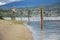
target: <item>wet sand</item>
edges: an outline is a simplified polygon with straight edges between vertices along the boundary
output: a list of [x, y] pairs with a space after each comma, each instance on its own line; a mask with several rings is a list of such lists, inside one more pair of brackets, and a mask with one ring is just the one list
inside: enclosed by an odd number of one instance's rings
[[28, 30], [30, 29], [28, 29], [22, 24], [15, 24], [12, 22], [1, 20], [0, 21], [0, 40], [33, 40], [32, 33]]

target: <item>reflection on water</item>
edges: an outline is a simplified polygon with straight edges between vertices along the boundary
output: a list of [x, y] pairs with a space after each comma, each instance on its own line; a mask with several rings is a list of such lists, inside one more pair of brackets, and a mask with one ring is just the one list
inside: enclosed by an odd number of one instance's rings
[[[55, 22], [51, 21], [44, 21], [44, 40], [60, 40], [60, 22], [54, 21]], [[34, 38], [34, 40], [40, 40], [41, 39], [40, 36], [41, 36], [40, 33], [40, 22], [38, 21], [34, 22], [30, 22], [30, 26], [29, 24], [30, 28], [30, 30], [32, 30]]]

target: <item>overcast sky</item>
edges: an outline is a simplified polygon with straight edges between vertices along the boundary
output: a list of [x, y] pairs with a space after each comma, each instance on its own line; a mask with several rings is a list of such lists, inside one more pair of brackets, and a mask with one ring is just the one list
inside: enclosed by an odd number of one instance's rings
[[[25, 0], [0, 0], [0, 5], [3, 5], [11, 2], [20, 1], [27, 1]], [[27, 0], [30, 1], [34, 1], [32, 2], [37, 1], [44, 1], [47, 2], [45, 1], [49, 2], [58, 1], [59, 3], [60, 0]]]

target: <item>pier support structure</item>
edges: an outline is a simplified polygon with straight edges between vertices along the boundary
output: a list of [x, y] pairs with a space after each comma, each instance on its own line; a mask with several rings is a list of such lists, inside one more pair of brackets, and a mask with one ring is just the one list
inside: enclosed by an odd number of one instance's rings
[[44, 14], [43, 16], [44, 12], [44, 9], [42, 7], [40, 10], [40, 15], [41, 19], [40, 23], [41, 27], [40, 25], [41, 32], [40, 30], [41, 33], [40, 38], [41, 36], [41, 40], [44, 40]]
[[30, 10], [28, 10], [28, 25], [30, 22]]
[[16, 14], [16, 8], [14, 8], [16, 7], [12, 8], [11, 20], [15, 20]]
[[22, 22], [23, 13], [21, 9], [20, 11], [21, 16], [21, 20]]

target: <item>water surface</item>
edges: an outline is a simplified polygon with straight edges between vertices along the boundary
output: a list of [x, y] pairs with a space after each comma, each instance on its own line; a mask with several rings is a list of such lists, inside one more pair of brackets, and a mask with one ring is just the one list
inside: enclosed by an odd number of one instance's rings
[[[60, 40], [60, 21], [44, 21], [44, 40]], [[40, 26], [40, 22], [38, 21], [33, 21], [35, 22], [30, 22], [30, 26], [29, 24], [30, 28], [30, 30], [31, 30], [34, 37], [34, 40], [40, 40], [41, 38], [40, 39], [41, 34], [40, 36], [40, 29], [41, 31]]]

